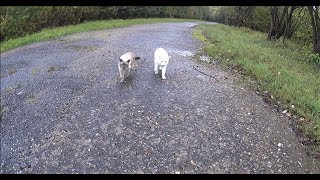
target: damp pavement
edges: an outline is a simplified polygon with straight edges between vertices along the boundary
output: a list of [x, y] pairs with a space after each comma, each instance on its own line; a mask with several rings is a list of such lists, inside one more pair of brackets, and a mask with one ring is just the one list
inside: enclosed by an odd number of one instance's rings
[[[9, 51], [1, 54], [1, 173], [80, 173], [137, 173], [158, 174], [241, 173], [261, 174], [266, 173], [319, 173], [319, 162], [306, 155], [305, 148], [299, 141], [291, 127], [288, 118], [272, 109], [262, 98], [244, 84], [237, 81], [237, 77], [216, 67], [195, 61], [194, 56], [201, 51], [203, 44], [191, 36], [196, 23], [186, 22], [184, 23], [161, 23], [79, 33], [36, 43]], [[121, 83], [117, 67], [118, 58], [127, 51], [132, 51], [140, 56], [135, 70], [125, 83]], [[171, 57], [167, 71], [167, 80], [162, 80], [160, 75], [155, 75], [153, 71], [153, 52], [159, 47], [165, 48]]]

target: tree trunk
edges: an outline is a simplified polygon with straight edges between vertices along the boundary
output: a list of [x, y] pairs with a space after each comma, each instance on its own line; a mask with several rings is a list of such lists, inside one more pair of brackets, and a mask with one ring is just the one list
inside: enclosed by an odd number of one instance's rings
[[286, 7], [285, 6], [283, 15], [282, 19], [283, 18], [280, 22], [280, 27], [276, 35], [275, 36], [276, 39], [278, 39], [282, 36], [283, 36], [285, 32], [288, 27], [289, 23], [290, 25], [291, 23], [293, 12], [295, 8], [295, 6], [292, 6], [289, 13], [288, 12], [288, 7]]
[[302, 6], [302, 7], [296, 7], [297, 11], [300, 8], [300, 10], [297, 14], [297, 19], [293, 19], [293, 17], [292, 15], [292, 20], [289, 22], [288, 22], [286, 30], [284, 36], [289, 39], [293, 36], [294, 32], [297, 30], [301, 23], [304, 19], [305, 13], [304, 9], [306, 8]]
[[270, 29], [268, 33], [268, 39], [278, 39], [282, 36], [283, 36], [286, 30], [287, 26], [291, 23], [292, 17], [293, 12], [295, 8], [295, 6], [292, 6], [290, 10], [290, 12], [288, 12], [288, 6], [284, 6], [281, 14], [279, 17], [278, 7], [271, 7], [271, 25]]
[[273, 38], [277, 31], [276, 30], [278, 27], [278, 7], [273, 6], [270, 8], [271, 20], [271, 26], [269, 31], [268, 34], [267, 38], [270, 40]]
[[241, 6], [235, 6], [235, 14], [236, 12], [235, 17], [236, 15], [235, 20], [235, 25], [236, 27], [240, 27], [241, 19]]
[[308, 6], [308, 10], [311, 18], [311, 22], [313, 33], [313, 44], [314, 52], [320, 54], [320, 26], [319, 11], [319, 7], [317, 6]]

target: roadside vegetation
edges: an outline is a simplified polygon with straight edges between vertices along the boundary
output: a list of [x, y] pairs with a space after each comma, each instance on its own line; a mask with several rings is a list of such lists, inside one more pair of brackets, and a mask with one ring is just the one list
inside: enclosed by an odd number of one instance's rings
[[299, 116], [301, 124], [300, 125], [311, 138], [320, 142], [320, 69], [317, 63], [313, 63], [313, 57], [309, 57], [312, 53], [310, 48], [304, 47], [288, 39], [285, 44], [280, 40], [268, 41], [265, 33], [251, 30], [244, 27], [239, 28], [220, 24], [214, 25], [201, 25], [195, 30], [194, 35], [206, 44], [205, 51], [212, 58], [220, 63], [222, 67], [235, 70], [243, 74], [254, 78], [259, 85], [260, 92], [268, 91], [271, 101], [277, 102], [280, 101], [290, 115]]

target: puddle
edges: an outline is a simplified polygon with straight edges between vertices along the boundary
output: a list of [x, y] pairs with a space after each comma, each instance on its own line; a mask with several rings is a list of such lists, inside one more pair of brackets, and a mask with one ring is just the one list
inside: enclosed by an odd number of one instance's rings
[[187, 24], [186, 27], [193, 27], [198, 24]]
[[172, 53], [176, 53], [176, 54], [186, 57], [195, 55], [191, 52], [189, 51], [184, 51], [174, 50], [169, 51]]

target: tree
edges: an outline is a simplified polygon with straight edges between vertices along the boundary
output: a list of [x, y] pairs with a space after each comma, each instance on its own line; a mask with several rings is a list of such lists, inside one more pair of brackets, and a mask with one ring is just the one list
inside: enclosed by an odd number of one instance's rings
[[220, 9], [220, 17], [222, 14], [223, 21], [229, 25], [235, 26], [238, 27], [245, 26], [246, 23], [247, 25], [248, 20], [252, 18], [252, 15], [255, 8], [255, 6], [232, 6], [230, 7], [224, 7]]
[[293, 13], [296, 8], [295, 6], [291, 6], [291, 8], [287, 6], [284, 6], [282, 12], [279, 12], [279, 7], [275, 6], [273, 6], [270, 8], [271, 20], [271, 26], [268, 33], [268, 39], [278, 39], [282, 36], [283, 36], [289, 24], [291, 24], [292, 18]]
[[284, 37], [289, 38], [291, 38], [296, 30], [297, 30], [303, 21], [305, 17], [304, 18], [306, 10], [305, 7], [301, 6], [303, 7], [297, 7], [297, 11], [299, 11], [295, 14], [293, 14], [292, 20], [289, 22], [288, 23], [286, 29], [284, 33]]
[[319, 10], [319, 6], [308, 6], [308, 10], [311, 18], [311, 22], [313, 33], [313, 44], [314, 52], [320, 54], [320, 27]]
[[251, 17], [253, 10], [254, 12], [255, 6], [235, 6], [235, 12], [236, 17], [235, 26], [238, 27], [244, 26], [244, 24], [249, 20], [247, 19]]

